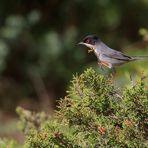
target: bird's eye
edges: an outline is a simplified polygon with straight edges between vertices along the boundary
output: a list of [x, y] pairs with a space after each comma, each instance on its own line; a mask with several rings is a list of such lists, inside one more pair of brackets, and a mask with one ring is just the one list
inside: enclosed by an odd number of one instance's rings
[[86, 38], [85, 43], [89, 43], [90, 41], [91, 40], [87, 39]]

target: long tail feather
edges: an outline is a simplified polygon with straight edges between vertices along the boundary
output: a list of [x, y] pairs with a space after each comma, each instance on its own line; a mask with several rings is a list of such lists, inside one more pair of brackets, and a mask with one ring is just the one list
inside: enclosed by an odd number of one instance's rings
[[139, 60], [148, 59], [148, 56], [131, 56], [132, 60]]

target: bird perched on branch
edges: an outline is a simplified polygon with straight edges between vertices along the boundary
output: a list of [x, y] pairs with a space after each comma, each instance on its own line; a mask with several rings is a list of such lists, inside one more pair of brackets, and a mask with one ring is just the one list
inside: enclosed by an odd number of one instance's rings
[[126, 55], [123, 53], [119, 51], [117, 51], [109, 47], [100, 40], [97, 36], [93, 35], [89, 35], [85, 37], [82, 42], [78, 43], [80, 45], [84, 45], [89, 48], [88, 52], [94, 52], [97, 57], [98, 61], [98, 63], [102, 68], [102, 66], [106, 66], [106, 67], [110, 68], [110, 69], [123, 64], [128, 63], [128, 62], [137, 60], [148, 59], [148, 56], [130, 56]]

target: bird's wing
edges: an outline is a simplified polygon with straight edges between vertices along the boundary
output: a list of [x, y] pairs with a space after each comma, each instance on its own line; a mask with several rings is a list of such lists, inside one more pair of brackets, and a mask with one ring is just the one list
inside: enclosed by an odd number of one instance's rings
[[132, 60], [132, 57], [126, 55], [121, 52], [113, 50], [111, 50], [111, 51], [107, 53], [103, 53], [103, 55], [109, 58], [116, 59], [117, 60], [128, 61]]

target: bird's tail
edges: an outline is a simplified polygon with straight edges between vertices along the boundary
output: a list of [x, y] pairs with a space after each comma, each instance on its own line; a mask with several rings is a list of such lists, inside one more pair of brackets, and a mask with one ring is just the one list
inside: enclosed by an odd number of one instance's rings
[[132, 60], [139, 60], [148, 59], [148, 56], [132, 56]]

